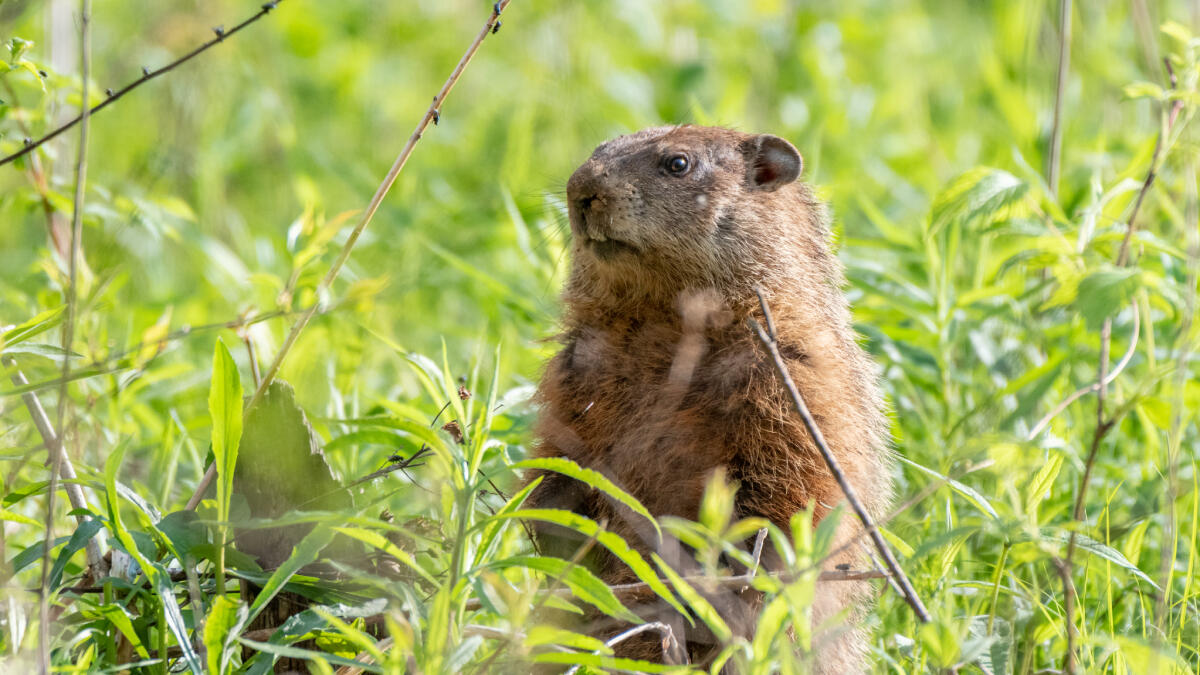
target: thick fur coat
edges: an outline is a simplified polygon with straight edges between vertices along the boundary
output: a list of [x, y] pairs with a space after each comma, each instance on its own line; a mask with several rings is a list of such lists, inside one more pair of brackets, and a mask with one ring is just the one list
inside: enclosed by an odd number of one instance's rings
[[[886, 417], [871, 361], [857, 343], [842, 290], [843, 272], [831, 250], [827, 211], [798, 179], [803, 161], [784, 139], [718, 128], [684, 126], [649, 129], [603, 143], [570, 179], [567, 190], [573, 239], [571, 273], [566, 287], [561, 350], [546, 367], [537, 396], [541, 406], [535, 455], [567, 458], [605, 474], [656, 514], [696, 519], [705, 485], [718, 470], [737, 483], [736, 517], [763, 516], [785, 530], [794, 513], [814, 504], [818, 520], [845, 499], [795, 411], [767, 353], [747, 327], [746, 317], [761, 316], [754, 287], [765, 289], [788, 369], [848, 478], [873, 516], [880, 517], [891, 496]], [[813, 621], [830, 629], [816, 636], [814, 671], [821, 673], [862, 672], [867, 637], [858, 626], [871, 592], [864, 582], [819, 583]], [[688, 555], [656, 541], [645, 525], [600, 494], [558, 474], [539, 474], [543, 480], [531, 497], [530, 506], [570, 509], [604, 523], [645, 553], [651, 550], [682, 564]], [[757, 600], [732, 593], [713, 601], [744, 631], [753, 632]], [[581, 542], [563, 532], [543, 527], [538, 536], [545, 551], [569, 558]], [[637, 580], [617, 559], [602, 553], [589, 562], [608, 584]], [[711, 637], [690, 627], [684, 636], [692, 664], [712, 656]], [[618, 654], [658, 660], [665, 658], [657, 637], [619, 647]], [[858, 545], [827, 561], [827, 568], [864, 560]], [[838, 535], [843, 542], [860, 530], [849, 512]], [[635, 607], [644, 617], [666, 617], [661, 608]], [[850, 625], [830, 628], [826, 621], [841, 615]]]

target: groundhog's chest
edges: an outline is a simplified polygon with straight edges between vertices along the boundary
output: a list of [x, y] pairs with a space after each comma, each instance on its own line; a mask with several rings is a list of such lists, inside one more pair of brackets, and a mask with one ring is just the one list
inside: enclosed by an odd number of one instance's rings
[[739, 431], [755, 424], [753, 356], [749, 342], [723, 340], [721, 335], [687, 334], [671, 326], [616, 322], [611, 325], [576, 329], [569, 336], [564, 348], [551, 362], [542, 391], [550, 416], [575, 441], [564, 451], [579, 463], [602, 470], [618, 479], [657, 513], [690, 510], [692, 505], [679, 505], [671, 494], [663, 494], [664, 485], [681, 486], [681, 482], [702, 485], [714, 469], [733, 463], [743, 436]]

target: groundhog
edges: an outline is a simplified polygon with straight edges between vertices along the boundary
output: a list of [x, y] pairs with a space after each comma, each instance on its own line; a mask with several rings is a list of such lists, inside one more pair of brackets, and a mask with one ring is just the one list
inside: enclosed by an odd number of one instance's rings
[[[891, 496], [887, 419], [871, 361], [857, 342], [842, 289], [844, 272], [831, 250], [828, 212], [799, 179], [803, 158], [789, 142], [777, 136], [689, 125], [648, 129], [603, 143], [569, 179], [567, 193], [572, 239], [572, 266], [564, 294], [562, 348], [548, 363], [535, 399], [541, 404], [534, 455], [567, 458], [602, 473], [638, 499], [652, 514], [697, 519], [705, 486], [718, 471], [737, 486], [734, 517], [764, 517], [787, 532], [794, 513], [812, 506], [818, 520], [846, 500], [794, 408], [771, 359], [747, 324], [747, 317], [763, 319], [755, 289], [761, 287], [774, 317], [782, 354], [792, 377], [849, 480], [873, 517], [880, 517]], [[862, 673], [869, 639], [861, 622], [872, 593], [864, 582], [819, 582], [813, 612], [815, 673]], [[660, 542], [642, 520], [600, 493], [560, 474], [537, 473], [542, 480], [526, 506], [572, 510], [603, 523], [645, 554], [654, 551], [686, 572], [689, 555], [677, 544]], [[632, 607], [641, 617], [671, 624], [691, 663], [701, 665], [720, 649], [711, 636], [654, 606]], [[709, 599], [736, 631], [752, 636], [758, 607], [755, 594], [731, 592]], [[678, 663], [684, 655], [665, 654], [658, 633], [648, 633], [618, 645], [617, 655]], [[534, 531], [544, 553], [571, 558], [583, 542], [560, 528], [542, 526]], [[638, 581], [631, 570], [595, 545], [586, 562], [609, 584]], [[826, 570], [849, 563], [859, 568], [865, 559], [861, 539], [825, 563]], [[849, 509], [839, 523], [839, 544], [859, 534], [861, 525]], [[592, 631], [606, 638], [629, 626], [612, 625]]]

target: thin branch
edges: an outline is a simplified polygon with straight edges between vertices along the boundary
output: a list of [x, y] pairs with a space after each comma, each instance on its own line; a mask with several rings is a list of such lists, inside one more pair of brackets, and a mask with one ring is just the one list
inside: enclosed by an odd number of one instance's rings
[[[62, 456], [59, 439], [40, 401], [33, 392], [28, 392], [22, 395], [22, 399], [49, 453], [56, 453], [60, 455], [60, 473], [63, 479], [63, 486], [73, 511], [91, 511], [69, 457]], [[108, 576], [108, 568], [103, 556], [100, 534], [89, 540], [86, 545], [87, 558], [90, 569], [90, 575], [94, 580]], [[4, 364], [8, 367], [15, 368], [11, 378], [16, 385], [29, 384], [22, 371], [16, 369], [16, 361], [10, 357], [4, 357]], [[91, 518], [77, 513], [76, 519], [79, 525]]]
[[[316, 298], [325, 297], [347, 260], [361, 234], [369, 224], [430, 123], [436, 123], [440, 118], [441, 107], [483, 41], [499, 24], [499, 17], [511, 0], [502, 0], [496, 2], [486, 22], [457, 64], [422, 117], [366, 208], [359, 222], [351, 232], [337, 258], [316, 289]], [[261, 399], [276, 376], [284, 360], [302, 331], [315, 314], [320, 303], [316, 303], [298, 319], [289, 332], [271, 364], [263, 374], [261, 382], [246, 405], [246, 409], [252, 408]], [[192, 510], [199, 504], [205, 491], [216, 474], [216, 465], [212, 464], [207, 470], [185, 508]]]
[[758, 531], [753, 549], [752, 556], [753, 563], [744, 576], [745, 583], [741, 590], [746, 590], [752, 582], [759, 568], [761, 560], [761, 555], [768, 532], [768, 528], [763, 527]]
[[[679, 650], [680, 646], [670, 626], [661, 622], [650, 622], [633, 627], [611, 638], [605, 642], [605, 646], [611, 648], [632, 637], [650, 631], [656, 631], [660, 633], [663, 650], [664, 654]], [[573, 675], [579, 671], [582, 666], [577, 664], [566, 671], [566, 675]], [[597, 651], [592, 653], [599, 656], [601, 651]]]
[[891, 576], [903, 592], [904, 598], [922, 623], [929, 622], [930, 616], [869, 514], [842, 471], [838, 462], [826, 443], [824, 437], [812, 416], [802, 396], [793, 382], [778, 348], [773, 319], [761, 287], [757, 292], [768, 331], [753, 317], [748, 318], [748, 322], [771, 356], [778, 374], [791, 397], [795, 407], [827, 466], [842, 490], [849, 504], [859, 518], [883, 560]]
[[1050, 141], [1050, 152], [1047, 173], [1048, 184], [1052, 194], [1057, 198], [1058, 190], [1062, 140], [1063, 102], [1065, 97], [1066, 84], [1069, 72], [1071, 33], [1072, 0], [1060, 0], [1060, 15], [1059, 19], [1060, 33], [1058, 66], [1056, 80], [1053, 123]]
[[[116, 90], [106, 93], [105, 100], [90, 108], [83, 108], [79, 115], [35, 141], [29, 142], [20, 150], [0, 159], [0, 166], [10, 163], [23, 156], [79, 124], [86, 124], [86, 118], [104, 109], [136, 88], [176, 68], [225, 40], [264, 16], [277, 6], [282, 0], [273, 0], [263, 4], [257, 13], [228, 30], [218, 27], [213, 29], [216, 37], [206, 42], [174, 61], [156, 70], [143, 69], [141, 77]], [[86, 103], [88, 99], [86, 76], [82, 100]]]
[[[1119, 421], [1105, 416], [1105, 404], [1110, 377], [1108, 372], [1112, 330], [1112, 316], [1104, 320], [1101, 330], [1099, 362], [1096, 383], [1097, 403], [1096, 424], [1091, 444], [1076, 494], [1072, 517], [1076, 524], [1084, 522], [1087, 491], [1103, 439]], [[1183, 100], [1176, 100], [1163, 117], [1147, 173], [1130, 214], [1126, 232], [1116, 258], [1116, 267], [1126, 267], [1130, 261], [1131, 241], [1137, 227], [1137, 218], [1146, 197], [1155, 180], [1173, 129], [1184, 104]], [[1062, 670], [1069, 675], [1076, 673], [1074, 608], [1076, 597], [1073, 582], [1073, 559], [1076, 548], [1078, 527], [1072, 529], [1064, 559], [1055, 562], [1064, 586], [1067, 647]], [[1164, 59], [1171, 91], [1176, 88], [1177, 78], [1169, 59]]]
[[[825, 570], [818, 573], [817, 580], [821, 582], [850, 582], [889, 578], [889, 573], [876, 570]], [[629, 604], [655, 597], [657, 593], [645, 582], [609, 585], [608, 587], [622, 604]], [[704, 584], [706, 587], [740, 589], [744, 588], [747, 580], [745, 573], [733, 576], [693, 576], [683, 577], [684, 581], [694, 585]], [[568, 588], [552, 588], [538, 593], [545, 598], [556, 596], [562, 598], [570, 598], [574, 592]], [[767, 576], [785, 583], [793, 581], [811, 570], [802, 570], [794, 574], [782, 573], [774, 573]], [[465, 611], [476, 611], [484, 608], [480, 599], [470, 598], [465, 605]]]
[[90, 0], [80, 0], [80, 55], [82, 92], [78, 151], [75, 169], [75, 185], [68, 265], [68, 287], [66, 291], [66, 315], [62, 335], [62, 347], [64, 354], [61, 382], [57, 404], [57, 437], [56, 450], [51, 451], [51, 468], [47, 495], [45, 521], [45, 536], [40, 580], [39, 627], [39, 668], [44, 675], [50, 670], [49, 634], [50, 630], [49, 601], [50, 595], [49, 580], [52, 563], [50, 552], [54, 542], [53, 530], [59, 474], [64, 468], [67, 409], [69, 404], [70, 360], [64, 355], [69, 354], [74, 338], [77, 303], [77, 271], [82, 235], [82, 217], [85, 194], [90, 111], [87, 107], [90, 73]]
[[[1175, 101], [1162, 124], [1152, 155], [1150, 166], [1129, 217], [1127, 229], [1120, 248], [1116, 262], [1117, 267], [1125, 267], [1129, 261], [1131, 241], [1137, 227], [1137, 217], [1146, 196], [1154, 182], [1174, 125], [1184, 105], [1184, 101], [1180, 99]], [[1173, 67], [1168, 59], [1163, 59], [1167, 71], [1171, 90], [1175, 90], [1177, 79]]]
[[[1072, 402], [1087, 394], [1097, 391], [1100, 387], [1100, 382], [1094, 382], [1075, 391], [1060, 403], [1037, 423], [1027, 436], [1027, 440], [1032, 441], [1048, 426], [1050, 422], [1067, 408]], [[1137, 303], [1132, 303], [1131, 308], [1133, 313], [1132, 322], [1133, 330], [1128, 347], [1122, 358], [1106, 377], [1105, 385], [1111, 384], [1129, 363], [1136, 350], [1140, 332], [1140, 317]]]

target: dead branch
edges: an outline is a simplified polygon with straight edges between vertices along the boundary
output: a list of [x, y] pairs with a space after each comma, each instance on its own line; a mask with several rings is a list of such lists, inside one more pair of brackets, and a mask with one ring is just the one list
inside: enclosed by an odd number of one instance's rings
[[838, 462], [826, 443], [824, 437], [812, 416], [802, 396], [793, 382], [778, 348], [774, 322], [767, 302], [761, 288], [756, 288], [767, 329], [751, 316], [748, 322], [770, 354], [776, 369], [792, 399], [795, 407], [827, 466], [841, 488], [848, 502], [862, 523], [883, 560], [892, 578], [903, 592], [903, 596], [921, 622], [929, 622], [930, 616], [872, 519], [842, 471]]
[[[636, 626], [621, 633], [606, 641], [605, 646], [610, 648], [628, 639], [645, 632], [656, 631], [661, 634], [662, 649], [664, 654], [682, 651], [673, 631], [669, 625], [661, 622], [651, 622]], [[582, 665], [576, 665], [566, 671], [566, 675], [573, 675], [579, 671]], [[598, 651], [592, 654], [599, 655], [602, 653]]]
[[[281, 0], [272, 0], [263, 4], [258, 12], [227, 31], [219, 27], [213, 29], [216, 37], [202, 44], [188, 53], [163, 67], [153, 70], [143, 68], [141, 77], [116, 90], [107, 91], [105, 100], [89, 108], [84, 107], [79, 115], [35, 141], [28, 141], [22, 149], [0, 159], [0, 166], [10, 163], [23, 156], [79, 124], [86, 124], [86, 118], [107, 107], [136, 88], [170, 71], [194, 58], [260, 19], [276, 7]], [[88, 100], [88, 79], [89, 75], [86, 71], [83, 75], [83, 102]]]
[[[62, 455], [62, 447], [47, 414], [34, 392], [27, 392], [22, 395], [22, 399], [49, 453]], [[78, 481], [78, 477], [69, 458], [64, 455], [59, 457], [60, 467], [59, 472], [63, 480], [63, 486], [73, 511], [91, 511]], [[86, 543], [86, 554], [92, 577], [97, 580], [108, 575], [108, 566], [104, 559], [100, 533]], [[12, 357], [5, 357], [3, 361], [6, 367], [15, 368], [11, 378], [17, 386], [29, 384]], [[76, 520], [80, 524], [90, 519], [86, 516], [76, 514]]]
[[[502, 0], [496, 2], [487, 20], [427, 109], [366, 208], [358, 224], [353, 228], [337, 258], [316, 289], [316, 297], [325, 297], [336, 279], [362, 233], [368, 225], [400, 173], [429, 124], [436, 124], [440, 117], [441, 107], [483, 41], [499, 24], [499, 18], [511, 0]], [[263, 374], [259, 385], [244, 408], [249, 409], [259, 401], [277, 374], [284, 360], [302, 331], [315, 314], [320, 303], [315, 303], [294, 323], [271, 364]], [[185, 507], [189, 510], [195, 509], [216, 473], [216, 464], [208, 468]]]
[[[1106, 318], [1101, 328], [1098, 373], [1095, 387], [1097, 396], [1096, 426], [1076, 495], [1072, 518], [1077, 523], [1082, 523], [1085, 517], [1086, 495], [1102, 441], [1120, 419], [1105, 417], [1105, 404], [1108, 383], [1109, 355], [1111, 346], [1112, 316]], [[1137, 218], [1146, 196], [1155, 180], [1176, 121], [1185, 103], [1180, 99], [1173, 102], [1169, 111], [1164, 114], [1147, 173], [1130, 214], [1126, 231], [1115, 262], [1117, 268], [1129, 265], [1132, 238], [1137, 228]], [[1066, 649], [1063, 672], [1072, 675], [1076, 672], [1074, 608], [1075, 602], [1075, 591], [1073, 583], [1073, 558], [1076, 548], [1078, 527], [1071, 531], [1065, 556], [1056, 562], [1064, 587], [1064, 612], [1066, 620]], [[1176, 75], [1169, 59], [1164, 59], [1170, 90], [1175, 90], [1177, 83]]]

